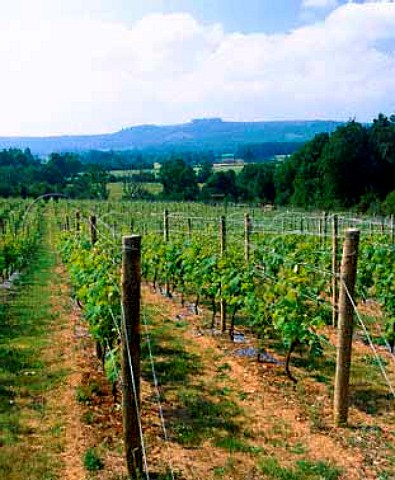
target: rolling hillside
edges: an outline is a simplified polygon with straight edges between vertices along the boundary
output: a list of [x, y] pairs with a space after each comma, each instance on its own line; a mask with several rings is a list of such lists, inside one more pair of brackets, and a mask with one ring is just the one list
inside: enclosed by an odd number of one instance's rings
[[150, 149], [157, 150], [178, 149], [205, 149], [220, 150], [233, 149], [237, 146], [250, 143], [277, 142], [304, 142], [310, 139], [317, 133], [333, 131], [341, 123], [332, 121], [287, 121], [265, 122], [228, 122], [215, 119], [199, 119], [183, 124], [163, 126], [145, 125], [123, 129], [115, 133], [96, 135], [39, 137], [0, 137], [0, 149], [9, 148], [30, 148], [33, 154], [40, 155], [46, 155], [53, 152], [78, 152], [90, 150], [125, 150], [136, 149], [141, 150]]

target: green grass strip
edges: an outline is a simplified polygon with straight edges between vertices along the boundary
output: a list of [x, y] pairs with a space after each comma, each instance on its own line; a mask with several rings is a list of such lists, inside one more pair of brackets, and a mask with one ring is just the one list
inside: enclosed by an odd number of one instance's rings
[[58, 478], [56, 474], [56, 461], [55, 452], [59, 450], [59, 444], [53, 437], [46, 439], [39, 434], [45, 421], [46, 409], [45, 394], [57, 386], [64, 377], [65, 372], [48, 367], [43, 359], [43, 351], [49, 347], [51, 326], [57, 319], [57, 314], [52, 312], [51, 293], [60, 281], [55, 272], [56, 255], [43, 245], [37, 251], [29, 266], [19, 279], [14, 292], [6, 293], [0, 315], [0, 478], [11, 480], [27, 479], [32, 480], [50, 480]]

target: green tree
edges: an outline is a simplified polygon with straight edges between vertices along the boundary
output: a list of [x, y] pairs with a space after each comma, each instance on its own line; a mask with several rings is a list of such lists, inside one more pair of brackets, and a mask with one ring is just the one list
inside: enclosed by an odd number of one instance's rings
[[322, 154], [324, 148], [327, 144], [329, 140], [329, 136], [326, 132], [315, 136], [313, 140], [304, 145], [300, 150], [293, 155], [292, 159], [296, 169], [296, 174], [293, 183], [293, 192], [290, 200], [292, 204], [306, 208], [313, 206], [320, 205], [322, 188], [321, 179], [319, 168], [319, 160]]
[[370, 146], [369, 137], [367, 129], [359, 123], [352, 121], [344, 126], [338, 127], [324, 147], [319, 160], [319, 173], [322, 184], [322, 191], [321, 206], [328, 208], [350, 207], [357, 204], [360, 200], [362, 196], [370, 191], [374, 188], [374, 180], [371, 176], [371, 164], [372, 154]]
[[290, 203], [292, 196], [294, 192], [294, 180], [296, 176], [297, 169], [296, 168], [296, 164], [292, 157], [290, 157], [276, 165], [273, 178], [274, 179], [275, 197], [275, 202], [279, 205], [286, 205]]
[[213, 167], [211, 163], [207, 162], [205, 162], [199, 167], [198, 172], [197, 181], [200, 183], [205, 183], [212, 174], [213, 172]]
[[186, 201], [196, 200], [199, 194], [199, 189], [195, 173], [192, 167], [188, 165], [181, 159], [175, 159], [166, 162], [161, 165], [159, 176], [159, 180], [163, 186], [163, 196], [168, 199], [177, 200], [188, 200]]
[[263, 202], [273, 202], [275, 197], [274, 174], [275, 165], [272, 161], [260, 164], [246, 164], [237, 177], [237, 186], [239, 190], [241, 198], [248, 201], [257, 200]]
[[229, 170], [224, 172], [215, 172], [210, 176], [202, 190], [202, 194], [204, 198], [209, 199], [213, 197], [223, 196], [225, 198], [229, 199], [236, 200], [238, 196], [238, 189], [236, 183], [236, 175], [233, 170]]
[[375, 183], [374, 187], [377, 194], [380, 198], [384, 198], [387, 194], [393, 190], [395, 186], [395, 116], [393, 115], [389, 118], [382, 114], [379, 114], [377, 119], [374, 120], [369, 132], [370, 139], [374, 162], [372, 166], [371, 178]]
[[78, 156], [74, 154], [68, 153], [62, 154], [56, 153], [52, 153], [47, 164], [48, 167], [53, 169], [54, 171], [58, 171], [62, 177], [68, 177], [79, 173], [82, 169], [82, 164]]
[[394, 190], [388, 194], [383, 203], [382, 208], [383, 212], [388, 215], [394, 215], [395, 213], [395, 190]]

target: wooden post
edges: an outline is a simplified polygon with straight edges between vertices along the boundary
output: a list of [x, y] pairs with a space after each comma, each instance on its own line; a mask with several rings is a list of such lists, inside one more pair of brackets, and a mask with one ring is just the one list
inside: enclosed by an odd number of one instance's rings
[[391, 215], [390, 220], [390, 231], [391, 243], [394, 243], [395, 235], [395, 219], [394, 215]]
[[226, 252], [226, 221], [224, 216], [221, 216], [220, 219], [220, 250], [221, 256], [224, 256]]
[[343, 254], [341, 268], [341, 279], [339, 301], [339, 319], [338, 336], [337, 357], [334, 394], [334, 422], [336, 426], [343, 426], [347, 423], [349, 402], [349, 381], [351, 362], [352, 344], [354, 309], [350, 297], [353, 297], [356, 278], [359, 240], [360, 231], [352, 228], [346, 231], [343, 249]]
[[168, 242], [169, 238], [169, 213], [167, 209], [165, 209], [164, 212], [163, 225], [163, 229], [164, 241], [167, 242]]
[[192, 237], [192, 222], [191, 218], [189, 218], [187, 219], [188, 229], [188, 236], [190, 240]]
[[[220, 221], [220, 249], [221, 257], [224, 257], [226, 254], [226, 221], [224, 216], [221, 216]], [[226, 331], [226, 302], [221, 296], [220, 305], [221, 328], [222, 333]], [[222, 285], [221, 288], [222, 290]]]
[[142, 453], [140, 409], [140, 301], [141, 279], [140, 259], [141, 253], [141, 237], [136, 235], [122, 237], [122, 330], [121, 334], [122, 352], [122, 396], [123, 430], [127, 468], [130, 478], [134, 480], [142, 478]]
[[97, 234], [96, 221], [96, 217], [97, 216], [93, 215], [89, 217], [90, 230], [91, 240], [92, 245], [96, 245], [95, 244], [97, 241]]
[[332, 324], [335, 328], [337, 326], [338, 314], [338, 275], [339, 271], [338, 252], [338, 216], [333, 214], [332, 225]]
[[[167, 209], [164, 210], [163, 223], [163, 237], [166, 244], [169, 240], [169, 213]], [[165, 278], [165, 292], [166, 296], [170, 297], [170, 282], [169, 278]]]
[[77, 210], [75, 216], [75, 226], [76, 232], [79, 232], [80, 230], [80, 212], [81, 211]]
[[249, 263], [250, 255], [250, 240], [251, 226], [251, 222], [250, 217], [248, 213], [246, 213], [244, 219], [244, 233], [245, 253], [245, 259], [246, 263]]
[[327, 226], [327, 213], [325, 212], [323, 212], [322, 217], [322, 240], [321, 244], [324, 249], [326, 244]]
[[68, 233], [70, 230], [70, 221], [69, 216], [67, 213], [65, 220], [65, 229]]

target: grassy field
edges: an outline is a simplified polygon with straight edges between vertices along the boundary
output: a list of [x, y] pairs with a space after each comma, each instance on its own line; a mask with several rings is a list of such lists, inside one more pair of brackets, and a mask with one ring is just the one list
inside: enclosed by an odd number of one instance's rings
[[114, 182], [108, 184], [109, 194], [109, 200], [114, 201], [121, 200], [123, 195], [123, 186], [122, 182]]
[[[110, 194], [109, 196], [109, 200], [121, 200], [123, 195], [123, 187], [122, 182], [113, 182], [108, 185]], [[232, 170], [237, 174], [244, 168], [244, 165], [234, 165], [218, 164], [214, 164], [213, 169], [214, 173], [219, 172], [224, 172]], [[120, 177], [134, 173], [154, 173], [158, 170], [114, 170], [109, 172], [116, 177]], [[152, 194], [157, 195], [161, 193], [163, 189], [162, 185], [159, 183], [142, 183], [142, 187]], [[199, 170], [198, 167], [193, 168], [197, 174]], [[204, 186], [200, 183], [200, 187]]]
[[[108, 187], [109, 189], [109, 200], [116, 201], [122, 199], [123, 193], [123, 186], [122, 182], [115, 182], [113, 183], [109, 183]], [[162, 192], [162, 184], [158, 183], [142, 183], [142, 187], [150, 193], [154, 195], [157, 195]]]
[[244, 168], [244, 165], [240, 165], [238, 164], [234, 165], [220, 164], [214, 164], [213, 167], [213, 171], [216, 172], [224, 172], [232, 170], [237, 174]]
[[[134, 174], [147, 173], [158, 173], [160, 167], [154, 169], [132, 170], [114, 170], [110, 171], [110, 174], [116, 177], [121, 177], [130, 175]], [[244, 168], [244, 165], [240, 164], [231, 165], [233, 164], [214, 163], [213, 166], [213, 172], [223, 171], [227, 171], [232, 170], [238, 173]], [[199, 167], [195, 166], [194, 169], [197, 174], [199, 170]]]
[[129, 176], [134, 174], [149, 173], [153, 173], [156, 171], [153, 169], [136, 169], [130, 170], [124, 169], [126, 170], [112, 170], [108, 173], [116, 177], [120, 177]]

